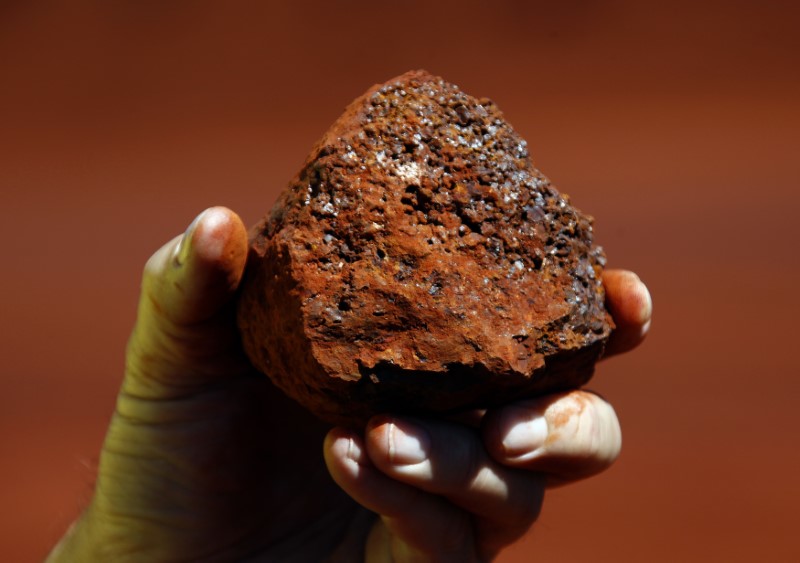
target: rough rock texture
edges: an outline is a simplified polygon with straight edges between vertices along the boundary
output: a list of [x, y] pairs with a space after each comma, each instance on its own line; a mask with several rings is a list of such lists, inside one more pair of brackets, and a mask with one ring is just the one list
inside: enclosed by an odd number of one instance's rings
[[267, 217], [253, 230], [250, 260], [240, 300], [238, 320], [246, 350], [252, 362], [287, 393], [326, 421], [359, 426], [372, 414], [385, 411], [442, 413], [475, 406], [488, 406], [531, 395], [580, 386], [590, 378], [613, 325], [603, 306], [604, 294], [600, 279], [604, 256], [592, 243], [591, 218], [578, 212], [532, 164], [525, 144], [490, 100], [470, 97], [453, 85], [422, 71], [413, 71], [373, 88], [353, 102], [323, 137]]

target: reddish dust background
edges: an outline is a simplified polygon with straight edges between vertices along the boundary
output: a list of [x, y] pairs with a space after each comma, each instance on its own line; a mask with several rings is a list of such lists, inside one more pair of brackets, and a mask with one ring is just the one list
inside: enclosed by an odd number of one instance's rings
[[267, 210], [315, 141], [349, 101], [371, 85], [413, 68], [427, 68], [474, 94], [493, 98], [529, 143], [535, 162], [578, 206], [596, 216], [596, 233], [614, 266], [636, 269], [653, 291], [656, 312], [651, 336], [639, 352], [603, 363], [592, 385], [616, 405], [625, 431], [624, 454], [612, 469], [598, 478], [549, 493], [543, 514], [532, 534], [501, 557], [501, 561], [799, 561], [797, 505], [800, 501], [800, 373], [797, 363], [800, 268], [797, 245], [800, 114], [798, 15], [791, 3], [730, 1], [649, 3], [632, 1], [316, 3], [75, 1], [60, 4], [13, 2], [0, 3], [0, 187], [1, 191], [0, 394], [0, 549], [4, 561], [39, 561], [88, 500], [99, 448], [122, 373], [124, 347], [134, 316], [141, 268], [150, 253], [186, 226], [197, 212], [213, 204], [228, 204], [251, 223]]

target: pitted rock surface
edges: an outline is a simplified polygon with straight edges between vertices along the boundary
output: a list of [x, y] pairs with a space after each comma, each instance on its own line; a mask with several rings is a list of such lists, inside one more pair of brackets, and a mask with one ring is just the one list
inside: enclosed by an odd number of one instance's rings
[[270, 212], [251, 232], [251, 252], [239, 302], [238, 321], [247, 355], [277, 386], [326, 421], [357, 427], [377, 412], [444, 413], [472, 407], [484, 407], [584, 384], [591, 376], [614, 324], [605, 310], [601, 273], [605, 260], [601, 249], [593, 245], [592, 219], [575, 209], [532, 164], [526, 145], [490, 100], [473, 98], [446, 82], [423, 71], [413, 71], [373, 88], [352, 103], [320, 141]]

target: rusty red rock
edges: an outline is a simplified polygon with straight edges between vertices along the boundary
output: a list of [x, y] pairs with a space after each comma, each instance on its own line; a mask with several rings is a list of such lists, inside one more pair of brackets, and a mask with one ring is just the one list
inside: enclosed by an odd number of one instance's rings
[[490, 100], [471, 97], [453, 85], [423, 71], [412, 71], [374, 88], [353, 102], [312, 150], [310, 156], [269, 213], [252, 231], [251, 251], [237, 312], [245, 349], [254, 365], [297, 401], [328, 422], [356, 427], [378, 412], [439, 413], [496, 405], [520, 398], [580, 386], [589, 379], [614, 325], [605, 308], [601, 275], [605, 260], [602, 250], [593, 244], [592, 219], [578, 211], [532, 164], [526, 145]]

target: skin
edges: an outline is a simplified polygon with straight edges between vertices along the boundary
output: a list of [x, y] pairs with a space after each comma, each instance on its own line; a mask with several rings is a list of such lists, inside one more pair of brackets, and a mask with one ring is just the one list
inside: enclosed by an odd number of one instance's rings
[[[267, 378], [253, 370], [243, 354], [234, 322], [233, 298], [246, 262], [247, 235], [239, 216], [219, 206], [204, 211], [185, 232], [154, 253], [145, 268], [137, 320], [127, 348], [125, 375], [101, 454], [95, 491], [88, 507], [51, 553], [47, 561], [347, 561], [388, 562], [491, 561], [501, 549], [519, 539], [537, 519], [547, 487], [561, 485], [602, 472], [617, 458], [621, 444], [620, 427], [612, 407], [592, 392], [576, 391], [522, 401], [455, 421], [381, 415], [372, 419], [362, 433], [327, 427], [276, 390]], [[618, 326], [607, 349], [611, 355], [637, 347], [649, 329], [652, 305], [645, 285], [631, 272], [611, 270], [604, 273], [608, 305]]]

